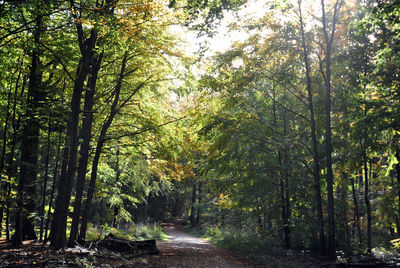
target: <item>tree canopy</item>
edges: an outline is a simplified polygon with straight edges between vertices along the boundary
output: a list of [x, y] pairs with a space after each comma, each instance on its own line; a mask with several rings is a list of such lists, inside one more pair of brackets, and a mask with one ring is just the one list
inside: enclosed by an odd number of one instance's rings
[[[378, 248], [397, 248], [400, 229], [400, 140], [399, 135], [400, 1], [294, 1], [202, 1], [197, 0], [155, 1], [118, 0], [90, 1], [33, 0], [29, 1], [0, 1], [0, 175], [0, 232], [17, 247], [26, 239], [39, 239], [58, 249], [86, 241], [93, 225], [119, 226], [182, 217], [198, 228], [234, 228], [257, 234], [259, 238], [281, 241], [281, 247], [307, 249], [333, 256], [339, 251], [372, 253]], [[211, 55], [203, 50], [211, 47], [227, 13], [236, 13], [228, 27], [231, 32], [239, 31], [247, 37], [233, 43], [229, 49]], [[196, 36], [204, 41], [195, 54], [186, 50], [188, 36]], [[247, 5], [263, 10], [263, 16], [245, 17], [241, 13]]]

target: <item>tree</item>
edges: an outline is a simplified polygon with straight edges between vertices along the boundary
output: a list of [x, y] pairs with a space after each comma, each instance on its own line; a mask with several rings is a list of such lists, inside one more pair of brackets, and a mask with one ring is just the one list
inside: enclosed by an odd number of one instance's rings
[[22, 142], [21, 149], [21, 158], [20, 175], [18, 189], [18, 208], [15, 223], [15, 231], [13, 244], [18, 246], [22, 244], [22, 240], [26, 237], [29, 239], [37, 239], [34, 229], [34, 225], [30, 214], [35, 213], [35, 197], [36, 189], [35, 189], [37, 170], [39, 141], [40, 127], [40, 117], [39, 110], [46, 97], [46, 93], [43, 87], [42, 80], [43, 72], [40, 57], [42, 53], [40, 48], [41, 36], [44, 28], [40, 5], [44, 3], [39, 2], [34, 3], [33, 7], [36, 12], [34, 19], [35, 23], [33, 35], [34, 40], [33, 44], [33, 48], [31, 52], [31, 57], [27, 99], [26, 121], [23, 127], [23, 136], [26, 137]]
[[328, 21], [326, 15], [326, 10], [324, 0], [321, 0], [323, 33], [324, 47], [324, 62], [325, 68], [323, 76], [324, 76], [326, 100], [325, 105], [325, 125], [326, 123], [325, 132], [326, 138], [325, 142], [326, 146], [327, 186], [328, 202], [328, 253], [333, 257], [336, 253], [336, 247], [335, 228], [336, 230], [334, 215], [334, 196], [333, 192], [334, 178], [332, 167], [333, 163], [332, 158], [333, 149], [332, 145], [331, 110], [331, 92], [332, 88], [331, 81], [331, 63], [332, 47], [335, 35], [336, 25], [342, 3], [340, 0], [336, 1], [334, 5], [331, 25], [328, 25]]
[[81, 204], [82, 197], [83, 193], [86, 174], [89, 157], [89, 144], [91, 140], [91, 136], [93, 117], [93, 113], [94, 97], [96, 88], [96, 84], [100, 67], [102, 61], [103, 53], [99, 53], [101, 54], [93, 59], [93, 63], [91, 65], [91, 75], [88, 82], [88, 88], [85, 94], [84, 111], [85, 115], [84, 117], [80, 134], [80, 137], [83, 141], [81, 145], [79, 155], [80, 155], [78, 168], [76, 192], [74, 206], [74, 212], [71, 227], [70, 235], [68, 243], [70, 247], [74, 246], [77, 237], [80, 214]]
[[324, 227], [323, 210], [321, 196], [320, 169], [319, 163], [318, 144], [316, 133], [316, 122], [314, 112], [314, 108], [312, 87], [311, 72], [309, 60], [309, 55], [307, 47], [306, 38], [303, 21], [301, 5], [301, 1], [298, 1], [299, 19], [300, 24], [301, 42], [304, 56], [304, 62], [306, 78], [306, 82], [308, 106], [309, 111], [310, 115], [310, 131], [312, 143], [313, 161], [313, 173], [314, 181], [315, 193], [317, 212], [318, 225], [320, 226], [319, 232], [320, 240], [320, 245], [321, 253], [324, 254], [326, 250], [325, 237]]
[[[63, 160], [60, 178], [59, 189], [56, 204], [56, 208], [51, 230], [51, 245], [56, 248], [63, 248], [66, 242], [66, 226], [69, 202], [70, 200], [77, 156], [78, 144], [78, 128], [80, 109], [81, 98], [85, 81], [89, 73], [89, 69], [95, 53], [94, 49], [96, 45], [98, 36], [98, 26], [96, 25], [91, 29], [88, 37], [84, 37], [82, 22], [78, 18], [75, 12], [73, 12], [76, 25], [81, 56], [76, 72], [76, 75], [71, 103], [71, 111], [67, 129], [66, 140], [67, 145], [64, 149], [63, 156]], [[107, 13], [112, 9], [109, 2], [103, 6], [99, 6], [99, 10], [103, 10]], [[75, 10], [75, 2], [71, 1], [71, 8]]]

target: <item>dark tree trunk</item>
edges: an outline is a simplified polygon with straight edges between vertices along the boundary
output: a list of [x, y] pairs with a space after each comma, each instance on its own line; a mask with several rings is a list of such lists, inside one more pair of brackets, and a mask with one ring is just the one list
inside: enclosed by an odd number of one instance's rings
[[44, 211], [46, 199], [47, 189], [48, 174], [49, 164], [50, 154], [50, 150], [51, 124], [51, 119], [49, 115], [48, 129], [47, 138], [47, 147], [45, 165], [45, 174], [43, 183], [42, 188], [42, 201], [40, 209], [39, 218], [40, 216], [40, 235], [39, 242], [43, 241], [44, 220]]
[[82, 57], [78, 65], [76, 79], [74, 85], [73, 94], [71, 102], [71, 112], [68, 124], [66, 146], [64, 150], [64, 155], [57, 199], [54, 217], [51, 230], [51, 246], [57, 248], [65, 247], [66, 241], [66, 231], [68, 208], [71, 196], [76, 167], [77, 153], [79, 143], [78, 136], [78, 130], [81, 99], [85, 81], [89, 73], [89, 68], [94, 56], [94, 50], [97, 39], [97, 31], [95, 26], [91, 32], [90, 37], [84, 42], [82, 52]]
[[42, 87], [42, 76], [39, 47], [41, 34], [43, 28], [41, 16], [37, 15], [34, 33], [34, 47], [32, 51], [31, 63], [28, 88], [27, 107], [25, 118], [25, 122], [22, 133], [23, 137], [21, 148], [21, 156], [20, 173], [18, 189], [17, 205], [18, 207], [15, 222], [15, 232], [13, 242], [14, 245], [19, 246], [25, 238], [32, 239], [37, 239], [34, 229], [33, 219], [28, 216], [35, 211], [36, 206], [35, 203], [37, 166], [38, 158], [39, 138], [40, 132], [39, 109], [45, 99], [46, 94]]
[[[89, 183], [87, 197], [83, 214], [82, 219], [78, 242], [81, 243], [85, 241], [87, 228], [88, 216], [91, 206], [93, 196], [95, 189], [95, 185], [97, 178], [97, 171], [102, 149], [104, 144], [106, 140], [106, 135], [109, 128], [110, 127], [115, 116], [118, 112], [121, 107], [117, 107], [118, 105], [120, 93], [125, 72], [126, 63], [128, 58], [128, 54], [125, 54], [122, 63], [121, 69], [116, 87], [114, 91], [114, 99], [110, 111], [110, 113], [106, 119], [101, 129], [99, 138], [96, 147], [95, 154], [93, 160], [91, 174], [91, 178]], [[132, 92], [131, 97], [142, 87], [140, 85]]]
[[82, 219], [80, 231], [78, 238], [78, 243], [82, 243], [85, 241], [87, 228], [88, 216], [91, 206], [91, 204], [95, 188], [95, 185], [97, 177], [97, 171], [103, 145], [105, 141], [105, 135], [106, 131], [102, 136], [103, 130], [99, 138], [96, 148], [95, 154], [93, 160], [91, 172], [91, 179], [88, 188], [87, 199], [85, 205], [84, 211], [82, 215]]
[[197, 197], [196, 196], [196, 183], [194, 180], [192, 187], [192, 194], [191, 203], [190, 218], [190, 222], [192, 227], [196, 225], [196, 219], [195, 221], [196, 215], [196, 209], [195, 205]]
[[149, 201], [150, 197], [149, 199], [149, 194], [147, 194], [146, 197], [146, 203], [144, 205], [144, 214], [143, 212], [144, 222], [147, 223], [148, 221], [148, 215]]
[[359, 207], [358, 202], [357, 192], [356, 192], [354, 179], [351, 177], [350, 179], [352, 188], [352, 192], [354, 208], [354, 212], [355, 224], [356, 226], [359, 239], [359, 244], [362, 244], [362, 235], [360, 223]]
[[348, 225], [347, 212], [347, 205], [348, 187], [347, 183], [348, 179], [348, 177], [347, 173], [343, 172], [342, 182], [340, 186], [340, 190], [341, 208], [341, 212], [340, 212], [342, 220], [343, 225], [342, 225], [340, 237], [342, 237], [343, 238], [342, 243], [345, 243], [349, 248], [350, 246], [350, 238]]
[[196, 219], [196, 224], [199, 224], [200, 220], [200, 216], [201, 212], [200, 205], [202, 201], [202, 182], [199, 182], [198, 189], [198, 205]]
[[[19, 82], [21, 78], [22, 68], [22, 61], [18, 69], [18, 74], [17, 79], [15, 85], [14, 98], [12, 92], [12, 87], [10, 84], [8, 95], [7, 93], [7, 98], [6, 115], [5, 115], [3, 132], [2, 141], [2, 147], [0, 159], [0, 176], [1, 176], [2, 173], [5, 166], [5, 159], [7, 143], [7, 136], [9, 124], [10, 119], [11, 115], [15, 115], [16, 104], [17, 100], [16, 98], [18, 91], [19, 86]], [[13, 112], [11, 113], [10, 107], [12, 103], [13, 105]], [[2, 178], [0, 177], [0, 182], [3, 182]], [[1, 217], [0, 219], [0, 224], [1, 222]], [[3, 186], [5, 185], [4, 183]]]
[[313, 173], [315, 194], [315, 198], [317, 213], [317, 220], [319, 228], [319, 232], [320, 248], [322, 254], [326, 254], [326, 246], [324, 226], [323, 211], [322, 201], [321, 197], [320, 168], [319, 164], [318, 143], [316, 133], [316, 124], [315, 120], [313, 98], [312, 87], [311, 72], [309, 62], [308, 53], [301, 10], [301, 1], [298, 2], [299, 7], [300, 27], [301, 32], [302, 44], [304, 56], [304, 60], [306, 75], [307, 90], [308, 102], [308, 109], [310, 113], [310, 119], [311, 127], [310, 131], [312, 144], [313, 162]]
[[[5, 221], [6, 227], [5, 225], [6, 233], [6, 237], [7, 241], [10, 241], [10, 208], [9, 210], [10, 206], [9, 201], [8, 202], [7, 200], [6, 213], [6, 223]], [[11, 195], [11, 185], [9, 182], [8, 187], [7, 196], [8, 200], [10, 200], [9, 199]]]
[[[0, 159], [0, 186], [2, 190], [0, 193], [6, 193], [8, 188], [9, 183], [4, 177], [4, 181], [2, 176], [5, 162], [6, 149], [7, 141], [8, 125], [10, 116], [11, 116], [10, 108], [12, 100], [12, 87], [10, 86], [7, 99], [6, 113], [3, 132], [2, 141], [2, 147]], [[4, 210], [6, 207], [6, 200], [9, 200], [6, 197], [5, 201], [1, 202], [0, 203], [0, 236], [1, 238], [2, 230], [2, 225]], [[19, 74], [17, 80], [15, 89], [17, 92], [18, 86], [18, 82], [20, 78], [22, 68], [20, 68]]]
[[[6, 207], [7, 206], [3, 205], [0, 207], [0, 225], [1, 223], [0, 228], [1, 226], [0, 231], [0, 238], [2, 237], [2, 233], [3, 229], [2, 230], [3, 220], [3, 215], [5, 211], [4, 211]], [[4, 188], [3, 189], [4, 191]]]
[[368, 165], [368, 160], [366, 154], [364, 154], [364, 198], [366, 207], [367, 217], [367, 251], [370, 255], [372, 251], [372, 226], [371, 207], [369, 197], [369, 186]]
[[290, 167], [289, 158], [289, 146], [287, 138], [288, 134], [288, 129], [286, 111], [285, 109], [284, 114], [284, 119], [283, 117], [285, 145], [284, 152], [285, 150], [284, 159], [284, 190], [284, 207], [286, 211], [285, 212], [284, 227], [285, 243], [285, 247], [290, 249], [291, 245], [291, 240], [290, 219], [291, 213], [290, 208], [290, 204], [289, 181], [289, 171], [288, 171]]
[[[116, 183], [118, 183], [120, 179], [121, 171], [119, 165], [119, 155], [120, 151], [119, 150], [119, 146], [117, 147], [116, 156], [116, 164], [115, 168], [116, 174]], [[113, 227], [117, 228], [117, 218], [119, 211], [119, 206], [116, 205], [114, 208], [113, 223], [112, 222]]]
[[325, 94], [326, 92], [325, 101], [325, 134], [326, 138], [325, 142], [326, 148], [326, 161], [327, 173], [326, 177], [327, 183], [328, 211], [328, 253], [331, 257], [336, 255], [336, 241], [335, 232], [336, 228], [335, 224], [334, 197], [333, 191], [334, 179], [332, 166], [333, 164], [332, 156], [333, 150], [332, 141], [331, 112], [331, 59], [332, 47], [338, 14], [341, 6], [342, 0], [337, 0], [334, 7], [334, 13], [332, 19], [332, 27], [330, 33], [328, 33], [328, 21], [326, 17], [324, 0], [321, 0], [323, 33], [325, 45], [325, 71], [324, 75], [325, 85]]
[[[290, 236], [289, 215], [289, 211], [288, 182], [288, 178], [287, 165], [285, 168], [283, 163], [284, 161], [286, 166], [288, 158], [287, 154], [288, 152], [286, 143], [287, 143], [286, 139], [287, 131], [286, 118], [286, 114], [284, 114], [284, 134], [285, 150], [284, 148], [285, 154], [285, 161], [282, 160], [282, 154], [281, 149], [277, 148], [277, 155], [279, 167], [279, 182], [281, 207], [282, 227], [284, 238], [284, 243], [286, 248], [290, 248]], [[276, 93], [274, 88], [273, 91], [273, 110], [274, 126], [277, 130], [278, 126], [277, 118], [276, 97]]]
[[[20, 98], [21, 100], [22, 98], [25, 86], [25, 78], [23, 83], [20, 96], [18, 96], [18, 91], [16, 90], [14, 95], [12, 121], [11, 119], [13, 132], [12, 133], [10, 148], [10, 152], [8, 156], [7, 170], [7, 174], [10, 179], [15, 175], [14, 161], [14, 157], [17, 143], [19, 127], [20, 117], [17, 118], [16, 109], [17, 104]], [[11, 196], [12, 186], [10, 182], [7, 182], [6, 211], [6, 237], [9, 242], [10, 240], [10, 232], [9, 228], [10, 220], [10, 215], [9, 210], [11, 203]]]
[[53, 174], [53, 178], [51, 190], [49, 200], [49, 207], [48, 211], [47, 216], [45, 227], [44, 238], [44, 242], [47, 242], [48, 236], [47, 237], [48, 232], [51, 215], [51, 210], [53, 205], [53, 201], [55, 192], [57, 179], [57, 175], [59, 163], [59, 158], [61, 147], [62, 131], [59, 132], [57, 151], [56, 154], [55, 165]]
[[[332, 155], [333, 149], [331, 139], [332, 135], [331, 122], [331, 87], [330, 80], [331, 79], [327, 78], [326, 87], [326, 97], [325, 114], [326, 126], [325, 130], [326, 138], [325, 142], [326, 146], [326, 159], [327, 173], [326, 177], [327, 183], [328, 209], [328, 252], [331, 256], [335, 255], [336, 248], [335, 231], [334, 206], [334, 202], [333, 187], [334, 181], [332, 165]], [[330, 66], [330, 58], [326, 55], [326, 66]], [[330, 78], [330, 67], [327, 67], [326, 76]], [[330, 49], [328, 51], [327, 55], [330, 55]]]
[[79, 221], [80, 217], [81, 207], [81, 203], [85, 181], [87, 169], [89, 154], [93, 116], [93, 112], [94, 98], [97, 78], [101, 63], [102, 57], [102, 52], [98, 57], [94, 57], [91, 69], [91, 75], [89, 79], [88, 88], [85, 94], [84, 113], [84, 117], [81, 131], [80, 135], [80, 139], [83, 141], [80, 148], [80, 152], [79, 165], [77, 179], [75, 200], [73, 217], [71, 227], [70, 235], [68, 243], [69, 247], [73, 247], [77, 238]]

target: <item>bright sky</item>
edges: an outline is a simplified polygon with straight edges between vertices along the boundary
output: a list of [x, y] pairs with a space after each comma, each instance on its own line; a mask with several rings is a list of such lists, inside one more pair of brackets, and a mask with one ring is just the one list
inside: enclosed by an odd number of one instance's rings
[[[229, 25], [237, 20], [237, 19], [232, 12], [226, 12], [224, 18], [219, 27], [218, 33], [210, 42], [210, 55], [215, 54], [215, 52], [222, 52], [227, 50], [234, 42], [239, 41], [244, 41], [249, 37], [249, 33], [242, 31], [237, 30], [235, 31], [229, 31]], [[270, 8], [269, 6], [273, 3], [271, 0], [248, 0], [247, 4], [239, 10], [238, 15], [240, 20], [249, 20], [262, 18], [265, 14]], [[304, 0], [302, 5], [304, 20], [307, 15], [313, 14], [318, 17], [320, 14], [320, 1], [316, 0]], [[297, 0], [287, 0], [295, 6], [297, 6]], [[331, 1], [327, 0], [326, 5], [328, 6]]]
[[[227, 12], [219, 28], [219, 32], [212, 40], [210, 49], [212, 53], [218, 52], [222, 52], [228, 49], [234, 42], [239, 41], [244, 41], [249, 35], [244, 31], [229, 31], [229, 25], [236, 20], [235, 16], [231, 12]], [[266, 7], [266, 3], [271, 1], [265, 0], [249, 0], [245, 7], [240, 10], [238, 14], [240, 19], [255, 19], [260, 18], [265, 15]]]
[[[224, 18], [218, 28], [218, 33], [211, 39], [209, 39], [210, 49], [206, 56], [210, 56], [218, 52], [222, 52], [227, 50], [234, 42], [239, 41], [244, 41], [249, 35], [244, 31], [229, 31], [229, 25], [237, 20], [237, 19], [232, 12], [225, 12]], [[256, 19], [262, 17], [265, 13], [266, 9], [265, 4], [270, 0], [249, 0], [248, 3], [238, 12], [239, 19]], [[185, 50], [191, 53], [196, 54], [198, 51], [200, 42], [204, 41], [204, 39], [198, 39], [195, 32], [186, 32], [184, 39], [186, 39], [187, 43]], [[180, 33], [185, 30], [180, 27], [174, 29]]]

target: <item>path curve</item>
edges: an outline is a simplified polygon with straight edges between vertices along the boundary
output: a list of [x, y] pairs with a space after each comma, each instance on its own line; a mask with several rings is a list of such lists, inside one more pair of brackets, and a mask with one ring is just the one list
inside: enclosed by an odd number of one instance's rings
[[167, 242], [157, 242], [157, 246], [161, 253], [153, 256], [149, 261], [149, 267], [166, 268], [218, 268], [254, 267], [243, 263], [239, 258], [232, 255], [232, 253], [226, 250], [218, 248], [203, 239], [197, 238], [182, 231], [182, 227], [172, 224], [164, 224], [163, 229], [170, 237]]

